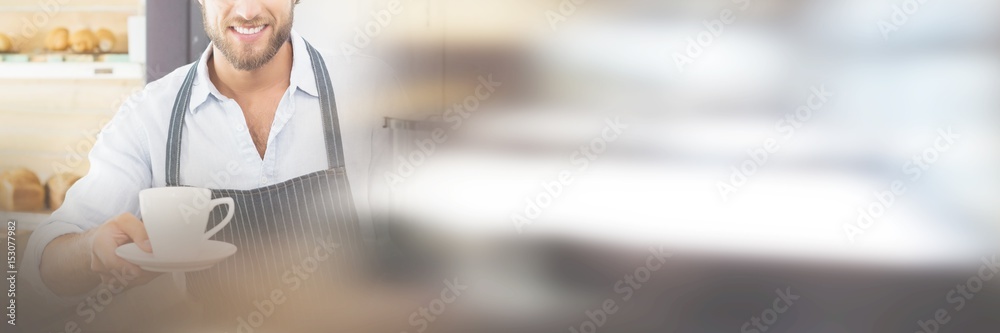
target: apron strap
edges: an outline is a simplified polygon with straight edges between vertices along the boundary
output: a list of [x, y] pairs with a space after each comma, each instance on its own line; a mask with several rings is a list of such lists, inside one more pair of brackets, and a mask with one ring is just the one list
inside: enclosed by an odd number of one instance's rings
[[327, 150], [328, 168], [332, 169], [346, 166], [343, 149], [340, 128], [338, 112], [329, 72], [322, 56], [311, 44], [306, 41], [305, 44], [310, 56], [320, 102], [323, 117], [324, 133], [324, 138]]
[[196, 61], [191, 67], [175, 99], [168, 131], [166, 159], [166, 186], [171, 187], [180, 186], [179, 177], [179, 172], [182, 134], [183, 128], [184, 116], [190, 105], [191, 90], [200, 64]]
[[[320, 101], [324, 130], [324, 138], [327, 154], [328, 168], [332, 169], [345, 166], [345, 162], [336, 103], [328, 70], [320, 53], [309, 43], [305, 42], [311, 62]], [[180, 181], [180, 161], [184, 120], [187, 111], [190, 107], [191, 92], [194, 82], [197, 77], [199, 62], [195, 61], [191, 66], [175, 99], [168, 131], [166, 162], [166, 186], [171, 187], [181, 186]]]

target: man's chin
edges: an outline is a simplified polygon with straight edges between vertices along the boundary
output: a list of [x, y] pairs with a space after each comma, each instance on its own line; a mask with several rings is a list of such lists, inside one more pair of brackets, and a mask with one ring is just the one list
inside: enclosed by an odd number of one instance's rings
[[234, 67], [239, 70], [246, 71], [251, 71], [257, 69], [265, 64], [270, 60], [267, 56], [268, 51], [265, 43], [253, 43], [258, 45], [242, 45], [234, 43], [230, 43], [226, 45], [220, 45], [219, 49], [227, 61]]
[[230, 36], [228, 39], [228, 45], [234, 50], [238, 50], [245, 53], [259, 53], [264, 51], [271, 42], [272, 36], [251, 41], [246, 41]]
[[274, 34], [271, 26], [269, 26], [262, 32], [268, 32], [264, 35], [248, 41], [230, 32], [221, 36], [220, 43], [214, 43], [225, 57], [228, 62], [235, 68], [242, 71], [253, 71], [260, 68], [269, 63], [280, 48], [281, 44], [276, 44], [280, 37]]
[[253, 71], [259, 69], [268, 63], [271, 59], [265, 59], [262, 57], [258, 57], [254, 58], [247, 58], [231, 59], [230, 62], [237, 70], [244, 71]]

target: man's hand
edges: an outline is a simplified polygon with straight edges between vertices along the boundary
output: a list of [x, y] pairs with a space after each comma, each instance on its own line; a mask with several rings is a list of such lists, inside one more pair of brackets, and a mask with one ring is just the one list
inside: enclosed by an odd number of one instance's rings
[[136, 279], [129, 281], [129, 286], [139, 285], [147, 283], [159, 275], [145, 271], [134, 264], [128, 262], [116, 255], [115, 250], [122, 245], [135, 242], [141, 250], [152, 253], [152, 249], [143, 222], [130, 213], [125, 213], [109, 220], [97, 228], [87, 233], [91, 250], [90, 269], [100, 277], [103, 284], [109, 283], [113, 278], [112, 272], [117, 272]]
[[90, 291], [101, 283], [106, 284], [112, 281], [115, 274], [129, 276], [128, 288], [147, 283], [160, 274], [147, 272], [117, 256], [115, 251], [119, 246], [134, 242], [145, 252], [152, 252], [143, 223], [133, 215], [126, 213], [107, 221], [100, 226], [83, 233], [63, 235], [55, 239], [47, 245], [43, 253], [40, 267], [43, 282], [54, 293], [63, 297], [79, 295]]

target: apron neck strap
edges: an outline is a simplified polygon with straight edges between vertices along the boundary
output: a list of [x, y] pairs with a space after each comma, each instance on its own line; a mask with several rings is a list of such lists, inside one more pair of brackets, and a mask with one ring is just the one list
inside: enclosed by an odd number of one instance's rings
[[337, 107], [330, 74], [323, 58], [320, 53], [309, 43], [305, 42], [306, 48], [309, 53], [319, 98], [321, 109], [321, 115], [323, 116], [324, 138], [327, 153], [328, 167], [330, 169], [342, 167], [346, 165]]
[[[345, 161], [336, 102], [329, 73], [322, 56], [311, 44], [305, 42], [310, 59], [319, 97], [323, 122], [325, 144], [329, 169], [345, 166]], [[168, 131], [166, 162], [166, 185], [170, 187], [180, 186], [180, 161], [184, 120], [185, 115], [190, 107], [191, 91], [197, 76], [199, 62], [195, 62], [190, 68], [175, 99]]]

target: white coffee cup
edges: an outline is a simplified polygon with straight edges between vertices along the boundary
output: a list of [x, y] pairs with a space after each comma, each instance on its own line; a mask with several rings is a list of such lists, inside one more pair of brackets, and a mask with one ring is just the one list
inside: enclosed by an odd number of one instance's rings
[[[212, 199], [211, 190], [191, 187], [165, 187], [148, 189], [140, 192], [140, 202], [141, 216], [151, 243], [154, 257], [158, 259], [171, 260], [187, 260], [197, 258], [206, 242], [229, 223], [233, 216], [235, 205], [233, 198], [224, 198]], [[208, 232], [205, 232], [212, 209], [221, 204], [229, 205], [226, 217]]]

